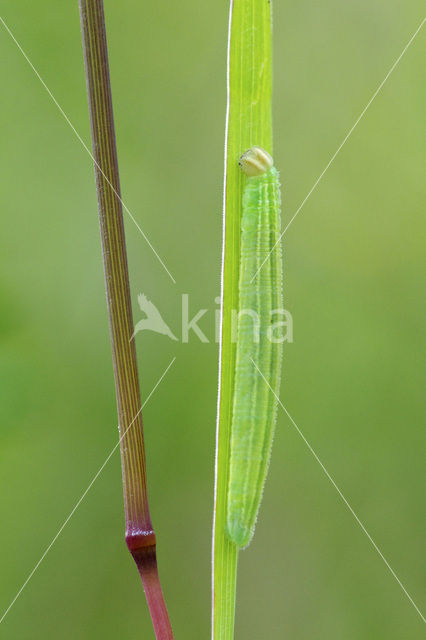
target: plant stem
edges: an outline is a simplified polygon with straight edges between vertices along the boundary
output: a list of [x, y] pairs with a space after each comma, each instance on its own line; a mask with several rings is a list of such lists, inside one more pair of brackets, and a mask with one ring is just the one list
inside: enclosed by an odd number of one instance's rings
[[221, 344], [220, 349], [216, 471], [213, 542], [213, 579], [212, 636], [214, 640], [231, 640], [234, 636], [234, 627], [238, 548], [228, 540], [225, 533], [229, 464], [229, 451], [234, 383], [236, 346], [232, 340], [232, 309], [238, 309], [238, 291], [241, 235], [240, 222], [242, 206], [243, 175], [238, 166], [238, 160], [241, 154], [255, 144], [272, 153], [271, 81], [271, 8], [269, 0], [231, 0], [229, 21], [228, 50], [228, 97], [226, 121], [224, 207], [224, 236], [222, 266]]
[[173, 636], [159, 579], [156, 558], [156, 543], [148, 505], [145, 456], [142, 423], [140, 392], [135, 347], [132, 337], [133, 325], [127, 260], [112, 105], [105, 24], [102, 0], [80, 0], [80, 10], [95, 172], [109, 319], [119, 425], [126, 528], [125, 540], [141, 576], [157, 639], [171, 640]]

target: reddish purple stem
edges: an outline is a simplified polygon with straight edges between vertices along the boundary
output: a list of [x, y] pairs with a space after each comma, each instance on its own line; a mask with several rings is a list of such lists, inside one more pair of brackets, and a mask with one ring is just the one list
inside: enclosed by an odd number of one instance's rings
[[156, 542], [149, 511], [139, 383], [135, 346], [132, 336], [133, 324], [126, 250], [112, 104], [105, 24], [102, 0], [80, 0], [80, 10], [93, 150], [106, 287], [120, 435], [120, 442], [126, 523], [126, 543], [135, 561], [141, 577], [157, 640], [173, 640], [173, 635], [159, 579], [156, 556]]

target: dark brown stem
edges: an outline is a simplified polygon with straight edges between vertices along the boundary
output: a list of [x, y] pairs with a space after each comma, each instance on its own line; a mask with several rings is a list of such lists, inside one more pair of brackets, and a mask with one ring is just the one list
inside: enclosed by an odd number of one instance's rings
[[115, 136], [103, 4], [102, 0], [80, 0], [80, 10], [94, 161], [108, 309], [120, 434], [120, 443], [126, 524], [126, 543], [135, 561], [141, 576], [156, 635], [158, 640], [172, 640], [173, 636], [157, 570], [155, 537], [149, 511], [139, 383], [135, 347], [132, 337], [133, 325], [131, 302]]

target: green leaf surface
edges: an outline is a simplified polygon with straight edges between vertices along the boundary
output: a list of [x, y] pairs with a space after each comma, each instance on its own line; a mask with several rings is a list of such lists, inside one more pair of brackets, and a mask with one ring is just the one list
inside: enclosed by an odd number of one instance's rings
[[240, 226], [244, 177], [238, 165], [239, 156], [252, 145], [257, 145], [272, 153], [271, 82], [271, 3], [267, 0], [233, 0], [230, 9], [228, 52], [228, 97], [226, 123], [224, 206], [224, 237], [222, 275], [222, 306], [216, 468], [213, 544], [213, 640], [231, 640], [234, 636], [234, 626], [238, 548], [227, 539], [225, 532], [229, 462], [229, 451], [234, 381], [236, 345], [232, 343], [232, 310], [238, 308], [238, 290], [240, 251]]

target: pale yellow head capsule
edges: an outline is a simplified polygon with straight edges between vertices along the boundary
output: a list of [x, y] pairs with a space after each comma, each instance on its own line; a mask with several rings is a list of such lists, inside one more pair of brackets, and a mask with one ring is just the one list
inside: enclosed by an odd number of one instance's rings
[[263, 149], [257, 146], [254, 146], [244, 153], [243, 153], [239, 160], [239, 165], [244, 173], [249, 177], [258, 176], [270, 170], [273, 166], [273, 157]]

